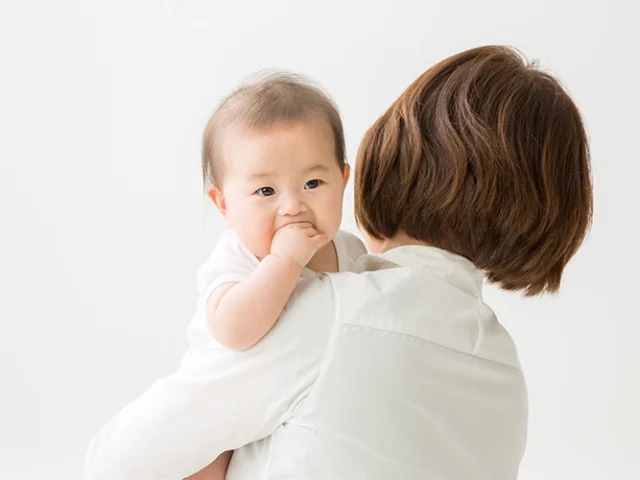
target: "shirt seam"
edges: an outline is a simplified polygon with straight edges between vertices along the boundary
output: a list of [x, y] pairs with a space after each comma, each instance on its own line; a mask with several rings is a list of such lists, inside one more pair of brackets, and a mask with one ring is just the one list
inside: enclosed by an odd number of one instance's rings
[[484, 326], [481, 320], [479, 313], [479, 307], [481, 302], [480, 298], [476, 303], [476, 318], [478, 329], [478, 334], [475, 345], [472, 351], [472, 355], [477, 356], [478, 353], [481, 347], [482, 343], [484, 339]]
[[441, 348], [454, 352], [477, 358], [481, 360], [505, 366], [520, 372], [522, 371], [522, 369], [513, 365], [479, 356], [472, 353], [456, 349], [413, 334], [404, 332], [400, 332], [385, 328], [375, 327], [349, 322], [341, 322], [342, 325], [353, 327], [358, 327], [376, 331], [382, 331], [387, 333], [410, 337], [435, 346]]

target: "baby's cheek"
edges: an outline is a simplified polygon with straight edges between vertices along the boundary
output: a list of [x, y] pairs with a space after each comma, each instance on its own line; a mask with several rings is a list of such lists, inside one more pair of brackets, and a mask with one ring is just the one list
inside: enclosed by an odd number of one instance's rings
[[273, 234], [272, 226], [257, 222], [252, 223], [246, 234], [247, 239], [246, 241], [249, 248], [257, 257], [262, 258], [270, 253], [271, 245]]
[[256, 238], [259, 239], [259, 245], [258, 247], [260, 252], [258, 256], [262, 258], [269, 254], [271, 250], [271, 245], [273, 237], [273, 231], [269, 228], [256, 233]]
[[335, 235], [340, 226], [341, 222], [342, 212], [342, 202], [333, 200], [335, 201], [327, 204], [327, 209], [324, 213], [325, 219], [324, 221], [326, 233], [330, 235]]

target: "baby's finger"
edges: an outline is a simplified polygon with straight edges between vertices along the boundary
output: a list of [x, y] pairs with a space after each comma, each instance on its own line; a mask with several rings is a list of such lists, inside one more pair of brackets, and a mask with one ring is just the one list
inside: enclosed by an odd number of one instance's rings
[[317, 232], [313, 226], [309, 223], [305, 222], [303, 223], [298, 223], [292, 224], [291, 223], [290, 228], [294, 228], [299, 232], [306, 234], [304, 235], [313, 236], [309, 233], [311, 232], [315, 232], [312, 234], [316, 234]]
[[312, 238], [318, 234], [318, 231], [313, 227], [309, 225], [309, 226], [303, 229], [304, 233], [309, 237]]

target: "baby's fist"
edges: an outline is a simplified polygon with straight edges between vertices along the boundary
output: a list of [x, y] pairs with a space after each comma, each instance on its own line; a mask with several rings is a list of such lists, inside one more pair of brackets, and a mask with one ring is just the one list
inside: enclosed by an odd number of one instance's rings
[[317, 251], [329, 242], [327, 236], [318, 232], [310, 223], [305, 222], [303, 223], [295, 223], [284, 226], [277, 230], [272, 241], [271, 250], [271, 254], [281, 257], [290, 257], [301, 267], [305, 267], [313, 257]]

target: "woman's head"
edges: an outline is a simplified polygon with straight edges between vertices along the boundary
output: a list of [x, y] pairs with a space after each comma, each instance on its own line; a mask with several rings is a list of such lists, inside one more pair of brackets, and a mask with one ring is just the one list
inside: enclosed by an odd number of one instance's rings
[[423, 73], [374, 124], [361, 142], [356, 163], [355, 198], [356, 216], [361, 229], [374, 240], [390, 239], [402, 235], [466, 257], [487, 274], [489, 280], [508, 290], [522, 290], [529, 295], [557, 291], [565, 266], [584, 240], [591, 222], [592, 198], [588, 141], [579, 111], [569, 96], [553, 77], [524, 62], [516, 51], [502, 46], [488, 46], [467, 51], [446, 59]]

